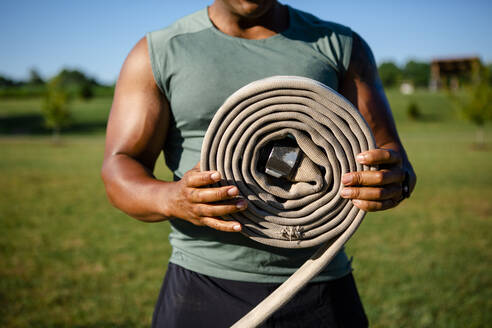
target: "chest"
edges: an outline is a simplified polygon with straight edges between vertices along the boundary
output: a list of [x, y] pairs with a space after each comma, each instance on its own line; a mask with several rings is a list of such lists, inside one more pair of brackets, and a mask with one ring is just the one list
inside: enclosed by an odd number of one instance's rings
[[171, 109], [175, 119], [177, 128], [184, 130], [206, 130], [215, 112], [232, 93], [243, 86], [253, 81], [276, 75], [291, 75], [307, 77], [321, 82], [335, 89], [339, 88], [337, 73], [327, 59], [308, 44], [299, 41], [286, 39], [281, 36], [266, 40], [255, 40], [245, 43], [232, 39], [223, 39], [213, 34], [201, 36], [193, 35], [177, 40], [172, 45], [170, 50], [172, 54], [173, 61], [168, 70], [169, 74], [166, 78], [166, 83], [168, 87]]

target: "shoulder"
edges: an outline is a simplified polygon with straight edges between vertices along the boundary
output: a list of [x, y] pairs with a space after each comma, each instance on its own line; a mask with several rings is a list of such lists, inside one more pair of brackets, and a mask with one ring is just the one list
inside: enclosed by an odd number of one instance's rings
[[176, 21], [170, 25], [161, 29], [147, 33], [146, 37], [149, 43], [156, 43], [160, 44], [165, 43], [170, 40], [180, 35], [199, 32], [199, 31], [207, 29], [211, 26], [211, 22], [208, 18], [207, 10], [206, 8], [186, 16]]
[[362, 81], [376, 81], [378, 77], [377, 67], [375, 59], [372, 51], [367, 42], [358, 34], [354, 32], [353, 35], [353, 44], [351, 57], [348, 71], [348, 75], [354, 78], [358, 79]]
[[169, 67], [173, 66], [174, 60], [179, 60], [173, 52], [173, 40], [177, 40], [181, 37], [209, 29], [212, 25], [208, 17], [207, 8], [201, 10], [180, 19], [166, 27], [146, 34], [147, 48], [147, 58], [149, 56], [154, 78], [160, 90], [168, 97], [169, 97], [166, 81], [169, 71]]
[[304, 41], [312, 45], [312, 47], [326, 57], [340, 75], [347, 71], [352, 51], [353, 32], [350, 28], [341, 24], [321, 19], [312, 14], [296, 9], [289, 7], [290, 19], [292, 26], [289, 37], [293, 39]]
[[156, 89], [156, 85], [153, 78], [151, 66], [147, 44], [146, 37], [142, 37], [135, 45], [129, 53], [123, 64], [116, 84], [117, 90], [124, 89], [126, 94], [130, 94], [129, 90], [133, 91], [140, 90], [146, 90], [148, 91]]
[[310, 13], [305, 12], [291, 7], [289, 7], [290, 13], [293, 17], [291, 17], [291, 21], [295, 23], [297, 28], [301, 29], [310, 34], [317, 33], [315, 34], [326, 35], [336, 34], [338, 35], [350, 38], [352, 37], [352, 31], [349, 27], [335, 22], [323, 20], [316, 16]]

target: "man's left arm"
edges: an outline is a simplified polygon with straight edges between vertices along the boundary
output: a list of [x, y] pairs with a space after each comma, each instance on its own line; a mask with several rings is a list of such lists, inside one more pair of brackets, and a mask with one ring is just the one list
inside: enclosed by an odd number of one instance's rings
[[350, 65], [341, 82], [339, 92], [357, 107], [369, 125], [374, 135], [378, 149], [367, 151], [359, 154], [356, 158], [360, 163], [370, 165], [379, 165], [379, 171], [350, 172], [344, 175], [341, 182], [346, 186], [342, 191], [342, 197], [352, 199], [355, 206], [367, 211], [375, 211], [389, 209], [399, 204], [403, 198], [408, 197], [415, 187], [416, 177], [414, 170], [408, 159], [404, 148], [399, 138], [389, 104], [386, 97], [377, 69], [373, 54], [366, 42], [354, 32], [353, 44]]

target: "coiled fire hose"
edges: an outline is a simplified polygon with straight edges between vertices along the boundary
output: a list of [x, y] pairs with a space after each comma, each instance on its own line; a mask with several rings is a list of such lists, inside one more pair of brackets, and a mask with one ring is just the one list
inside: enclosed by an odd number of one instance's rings
[[335, 91], [319, 82], [307, 78], [292, 76], [276, 76], [249, 83], [231, 95], [215, 114], [204, 138], [201, 156], [201, 170], [218, 170], [224, 179], [218, 185], [235, 185], [239, 190], [241, 196], [248, 200], [247, 210], [229, 215], [243, 225], [242, 233], [253, 240], [267, 245], [289, 248], [304, 248], [323, 244], [312, 257], [276, 290], [232, 327], [256, 327], [288, 301], [329, 263], [353, 234], [362, 221], [365, 212], [354, 206], [351, 201], [341, 198], [341, 177], [344, 173], [372, 169], [356, 162], [355, 157], [358, 153], [375, 148], [375, 141], [370, 129], [358, 110], [347, 100]]

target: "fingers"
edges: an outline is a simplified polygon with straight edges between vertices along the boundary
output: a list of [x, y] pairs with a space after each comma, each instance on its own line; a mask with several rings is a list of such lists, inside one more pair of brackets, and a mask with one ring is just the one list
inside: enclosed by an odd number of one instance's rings
[[381, 149], [375, 149], [360, 153], [356, 157], [356, 159], [359, 163], [367, 165], [388, 164], [399, 164], [403, 161], [400, 153], [390, 149], [385, 149], [379, 148]]
[[404, 179], [405, 174], [403, 170], [399, 168], [395, 168], [391, 170], [386, 169], [378, 171], [363, 171], [346, 173], [342, 178], [342, 183], [347, 186], [354, 186], [358, 185], [365, 186], [377, 186], [390, 184], [397, 183], [401, 183]]
[[221, 177], [220, 173], [215, 171], [208, 171], [200, 172], [198, 168], [195, 168], [187, 172], [183, 177], [184, 182], [187, 187], [200, 187], [212, 184], [220, 181]]
[[199, 217], [211, 217], [224, 216], [236, 212], [241, 211], [247, 208], [247, 204], [246, 200], [242, 199], [237, 201], [226, 204], [197, 204], [194, 208], [195, 215]]
[[198, 203], [205, 203], [216, 202], [230, 199], [234, 197], [238, 196], [239, 192], [238, 188], [234, 186], [224, 186], [226, 187], [210, 188], [206, 188], [202, 189], [198, 188], [190, 188], [188, 198], [191, 202]]
[[392, 208], [398, 205], [398, 201], [392, 199], [380, 201], [371, 201], [355, 199], [352, 201], [355, 206], [367, 212], [379, 211], [384, 210], [391, 208]]
[[399, 199], [401, 196], [401, 186], [398, 184], [390, 184], [383, 187], [353, 187], [343, 188], [340, 195], [344, 198], [352, 199], [365, 200], [377, 200], [375, 201], [394, 199]]
[[199, 219], [191, 219], [187, 220], [195, 225], [200, 226], [207, 226], [213, 229], [228, 232], [238, 232], [242, 230], [242, 227], [240, 223], [235, 221], [226, 221], [222, 219], [218, 218], [210, 217], [204, 217]]
[[229, 232], [237, 232], [242, 230], [241, 223], [234, 221], [230, 221], [226, 218], [221, 218], [232, 213], [245, 210], [248, 202], [244, 199], [238, 199], [230, 200], [239, 196], [239, 189], [235, 186], [229, 186], [200, 188], [202, 187], [209, 186], [221, 180], [221, 176], [219, 172], [215, 171], [200, 172], [200, 162], [194, 168], [188, 171], [178, 183], [179, 192], [176, 193], [177, 199], [172, 203], [176, 205], [173, 210], [173, 216], [179, 218], [183, 219], [199, 226], [207, 226], [217, 230]]
[[359, 208], [366, 211], [376, 211], [388, 209], [397, 206], [402, 197], [402, 189], [401, 184], [405, 177], [405, 173], [400, 167], [402, 163], [402, 158], [399, 152], [389, 149], [375, 149], [370, 151], [362, 152], [356, 156], [356, 160], [362, 164], [369, 165], [381, 165], [389, 168], [375, 171], [350, 172], [343, 175], [342, 182], [347, 187], [343, 188], [340, 194], [343, 198], [352, 199], [353, 204]]
[[241, 230], [241, 226], [238, 222], [230, 221], [226, 221], [211, 217], [205, 217], [200, 220], [202, 224], [214, 229], [227, 232], [237, 232]]
[[190, 210], [189, 215], [182, 218], [198, 226], [207, 226], [214, 229], [227, 232], [237, 232], [241, 231], [242, 227], [240, 223], [235, 221], [229, 221], [219, 217], [228, 215], [235, 212], [242, 211], [247, 208], [247, 201], [243, 199], [225, 204], [194, 204]]

